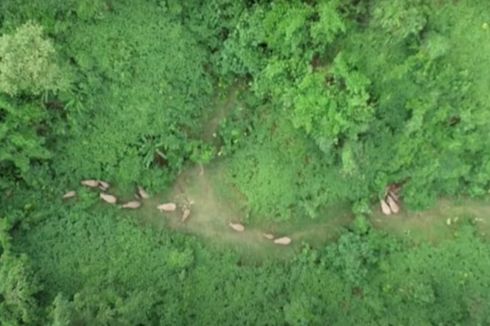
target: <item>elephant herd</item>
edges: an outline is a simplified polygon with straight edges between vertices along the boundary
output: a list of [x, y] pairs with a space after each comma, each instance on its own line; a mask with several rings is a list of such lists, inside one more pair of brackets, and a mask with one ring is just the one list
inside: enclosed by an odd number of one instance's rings
[[[288, 245], [292, 242], [291, 238], [286, 236], [277, 238], [272, 234], [270, 233], [262, 233], [263, 237], [269, 240], [273, 240], [274, 245], [275, 244], [282, 245]], [[245, 231], [245, 227], [243, 224], [239, 223], [231, 223], [230, 221], [229, 226], [230, 228], [237, 232], [243, 232]]]
[[[93, 179], [81, 180], [81, 185], [89, 188], [98, 189], [101, 191], [99, 195], [100, 199], [104, 202], [108, 204], [114, 205], [118, 203], [118, 198], [115, 196], [107, 192], [110, 187], [109, 183], [105, 181]], [[150, 198], [150, 195], [139, 185], [135, 194], [136, 199], [125, 202], [120, 205], [121, 208], [128, 209], [136, 209], [141, 207], [143, 200]], [[173, 212], [177, 210], [177, 205], [174, 203], [165, 203], [157, 206], [157, 209], [163, 212]], [[182, 215], [181, 219], [185, 222], [185, 221], [190, 215], [190, 205], [184, 204], [182, 207]], [[64, 194], [63, 197], [65, 199], [73, 198], [77, 195], [76, 191], [71, 190]]]
[[[118, 200], [116, 196], [108, 193], [107, 191], [110, 187], [109, 183], [105, 181], [92, 179], [84, 180], [80, 182], [82, 186], [97, 189], [101, 191], [99, 195], [100, 199], [106, 203], [111, 204], [117, 204]], [[139, 200], [134, 200], [126, 202], [120, 205], [122, 208], [133, 209], [139, 208], [141, 205], [141, 199], [146, 199], [150, 196], [145, 192], [143, 188], [138, 187], [138, 191], [135, 197]], [[71, 190], [64, 194], [63, 197], [65, 199], [73, 198], [77, 195], [76, 191]]]
[[395, 185], [390, 185], [387, 189], [384, 196], [380, 201], [380, 205], [382, 213], [385, 215], [398, 214], [400, 211], [400, 200], [399, 195], [400, 187]]
[[[116, 205], [118, 202], [118, 198], [108, 192], [110, 185], [108, 182], [94, 179], [81, 180], [81, 185], [90, 188], [100, 190], [99, 196], [102, 201], [111, 205]], [[141, 186], [138, 186], [135, 196], [136, 200], [131, 200], [123, 203], [119, 206], [124, 209], [137, 209], [142, 205], [142, 201], [151, 197]], [[272, 234], [264, 232], [263, 237], [278, 245], [289, 245], [292, 241], [292, 239], [286, 236], [277, 238]], [[194, 203], [191, 199], [191, 201], [187, 201], [180, 205], [181, 215], [181, 221], [184, 222], [191, 216], [191, 207]], [[171, 202], [163, 203], [155, 207], [162, 212], [175, 212], [178, 208], [178, 204]], [[229, 222], [229, 227], [236, 232], [245, 232], [245, 226], [240, 223], [233, 223]], [[77, 193], [73, 190], [67, 192], [63, 195], [63, 199], [68, 199], [76, 197]]]

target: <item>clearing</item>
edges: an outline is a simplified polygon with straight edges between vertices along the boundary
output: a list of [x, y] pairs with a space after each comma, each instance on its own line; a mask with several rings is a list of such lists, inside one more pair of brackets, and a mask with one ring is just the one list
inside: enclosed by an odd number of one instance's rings
[[[275, 223], [270, 221], [253, 225], [247, 225], [246, 211], [239, 198], [238, 194], [228, 194], [226, 199], [222, 197], [219, 190], [220, 174], [221, 170], [219, 163], [203, 169], [196, 167], [188, 170], [180, 175], [170, 192], [153, 197], [145, 201], [141, 211], [141, 217], [144, 222], [159, 227], [169, 227], [180, 231], [197, 235], [216, 245], [233, 248], [245, 253], [272, 255], [290, 253], [304, 242], [312, 244], [320, 244], [337, 237], [345, 226], [353, 220], [348, 208], [340, 207], [333, 209], [321, 220], [294, 221], [286, 223]], [[159, 212], [155, 207], [164, 202], [173, 202], [181, 206], [193, 202], [191, 206], [191, 215], [184, 223], [181, 219], [182, 210], [168, 213]], [[271, 233], [276, 237], [287, 236], [293, 239], [293, 243], [289, 246], [285, 247], [274, 244], [271, 240], [265, 238], [263, 233]], [[230, 222], [245, 224], [245, 232], [237, 232], [228, 227]]]

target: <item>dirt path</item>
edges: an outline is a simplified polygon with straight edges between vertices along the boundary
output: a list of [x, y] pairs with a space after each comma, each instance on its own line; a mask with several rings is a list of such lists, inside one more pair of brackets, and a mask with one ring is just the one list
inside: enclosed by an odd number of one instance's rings
[[[201, 171], [199, 167], [190, 168], [178, 178], [170, 192], [153, 197], [145, 202], [141, 215], [148, 223], [199, 236], [207, 242], [221, 247], [232, 248], [253, 258], [288, 258], [305, 242], [317, 246], [323, 245], [337, 238], [353, 218], [348, 207], [343, 206], [331, 209], [322, 219], [277, 223], [267, 222], [261, 225], [252, 225], [247, 224], [245, 205], [238, 196], [230, 194], [224, 198], [218, 190], [222, 169], [218, 163]], [[474, 223], [482, 235], [490, 236], [490, 206], [489, 202], [466, 199], [453, 200], [443, 199], [434, 208], [421, 212], [412, 212], [402, 211], [399, 215], [385, 216], [376, 210], [369, 219], [375, 228], [405, 237], [409, 237], [417, 242], [436, 242], [454, 237], [461, 223]], [[195, 203], [191, 206], [191, 215], [185, 222], [181, 221], [182, 211], [167, 213], [158, 212], [155, 206], [167, 202], [175, 202], [181, 207], [191, 201]], [[286, 235], [292, 238], [293, 242], [290, 246], [284, 247], [273, 244], [271, 240], [265, 238], [263, 233], [271, 233], [278, 237]], [[245, 232], [236, 232], [229, 227], [229, 222], [245, 224]]]
[[[334, 229], [339, 232], [342, 225], [347, 224], [350, 219], [344, 216], [340, 219], [313, 225], [291, 225], [269, 223], [265, 225], [250, 227], [246, 220], [246, 211], [240, 207], [240, 202], [245, 202], [236, 194], [227, 193], [225, 197], [220, 189], [221, 174], [220, 163], [213, 163], [211, 167], [197, 166], [186, 170], [179, 176], [171, 190], [166, 193], [159, 194], [146, 201], [138, 214], [144, 222], [160, 227], [170, 227], [179, 231], [194, 234], [220, 246], [231, 247], [254, 256], [268, 255], [278, 255], [282, 257], [290, 253], [305, 240], [321, 241], [325, 240], [325, 234], [335, 234], [321, 230]], [[211, 143], [215, 143], [215, 134], [219, 127], [220, 122], [236, 107], [240, 104], [236, 98], [242, 86], [237, 85], [229, 90], [228, 96], [222, 99], [218, 99], [215, 105], [216, 110], [206, 117], [204, 123], [203, 139]], [[292, 245], [286, 247], [275, 245], [271, 240], [264, 237], [264, 233], [270, 233], [277, 237], [288, 236], [293, 240]], [[176, 212], [163, 213], [156, 210], [157, 205], [169, 202], [174, 202], [180, 207]], [[245, 224], [245, 232], [236, 232], [229, 227], [229, 222]], [[182, 206], [190, 206], [192, 215], [184, 222], [182, 220]]]
[[[230, 193], [230, 189], [220, 189], [225, 179], [222, 175], [224, 170], [218, 161], [207, 167], [198, 166], [188, 169], [179, 176], [171, 190], [167, 193], [157, 195], [146, 201], [137, 214], [141, 217], [142, 222], [162, 227], [169, 227], [176, 230], [196, 235], [211, 243], [228, 248], [230, 247], [255, 257], [270, 256], [287, 257], [304, 242], [316, 245], [322, 245], [336, 238], [353, 219], [349, 206], [330, 207], [322, 213], [323, 218], [314, 220], [310, 219], [280, 223], [265, 222], [260, 225], [248, 226], [245, 200], [238, 195]], [[393, 233], [411, 237], [421, 241], [436, 241], [452, 237], [458, 224], [472, 219], [478, 226], [481, 233], [485, 235], [490, 234], [490, 206], [489, 202], [466, 200], [441, 200], [434, 208], [423, 212], [409, 213], [404, 211], [394, 216], [383, 216], [377, 207], [370, 219], [374, 227]], [[215, 143], [214, 136], [219, 127], [220, 122], [238, 105], [237, 96], [241, 87], [237, 85], [231, 89], [226, 97], [218, 100], [215, 106], [217, 109], [206, 118], [202, 134], [203, 139], [210, 143]], [[181, 219], [183, 211], [179, 208], [176, 212], [166, 213], [159, 212], [155, 207], [164, 202], [175, 202], [181, 207], [192, 202], [190, 216], [184, 223]], [[272, 233], [277, 237], [288, 236], [294, 241], [290, 246], [284, 247], [273, 244], [271, 240], [265, 238], [263, 233]], [[236, 232], [229, 227], [229, 222], [245, 224], [245, 232]]]
[[388, 216], [383, 215], [378, 209], [370, 218], [373, 226], [391, 233], [409, 237], [416, 241], [421, 242], [425, 241], [436, 242], [456, 236], [458, 227], [463, 223], [470, 223], [474, 224], [481, 235], [487, 238], [490, 236], [490, 203], [486, 200], [478, 200], [466, 198], [445, 198], [438, 201], [435, 206], [425, 211], [417, 212], [409, 212], [403, 209], [400, 214]]
[[[314, 245], [323, 245], [337, 238], [353, 218], [348, 207], [343, 206], [334, 208], [321, 219], [277, 223], [267, 222], [261, 225], [252, 225], [247, 224], [245, 205], [238, 197], [230, 194], [225, 199], [217, 189], [222, 171], [219, 163], [205, 169], [203, 174], [199, 167], [190, 168], [180, 176], [169, 193], [156, 196], [145, 202], [142, 214], [147, 222], [198, 236], [209, 242], [222, 247], [233, 248], [243, 253], [258, 257], [288, 257], [305, 242]], [[391, 233], [409, 237], [416, 241], [423, 241], [435, 242], [456, 236], [459, 224], [469, 222], [475, 224], [482, 235], [488, 237], [490, 233], [490, 203], [480, 200], [462, 199], [456, 200], [442, 199], [431, 209], [421, 212], [408, 212], [404, 210], [398, 215], [384, 216], [376, 207], [374, 213], [369, 218], [374, 227]], [[194, 203], [191, 207], [191, 215], [185, 222], [181, 221], [182, 211], [163, 213], [157, 211], [156, 206], [165, 202], [176, 202], [180, 207], [192, 201]], [[278, 237], [286, 235], [292, 238], [293, 242], [290, 246], [284, 247], [273, 244], [271, 240], [265, 238], [263, 233], [271, 233]], [[245, 232], [236, 232], [229, 227], [229, 222], [245, 224]]]
[[[143, 213], [146, 222], [174, 229], [179, 231], [196, 235], [201, 237], [207, 241], [223, 247], [230, 247], [246, 253], [263, 256], [276, 255], [285, 256], [289, 253], [293, 253], [296, 248], [312, 234], [318, 234], [321, 230], [339, 221], [333, 221], [329, 223], [318, 224], [314, 227], [303, 229], [292, 230], [286, 225], [269, 224], [265, 226], [251, 226], [247, 223], [245, 211], [235, 202], [231, 202], [220, 197], [214, 186], [216, 180], [212, 179], [219, 173], [219, 169], [212, 170], [205, 168], [203, 174], [198, 166], [188, 170], [178, 178], [173, 188], [169, 193], [153, 197], [145, 202]], [[156, 210], [156, 206], [165, 202], [175, 202], [180, 208], [190, 202], [194, 203], [191, 207], [191, 215], [184, 223], [181, 219], [183, 210], [179, 209], [175, 212], [163, 213]], [[286, 235], [293, 239], [293, 244], [286, 247], [275, 245], [271, 240], [264, 238], [264, 233], [271, 233], [278, 237]], [[229, 222], [236, 223], [242, 223], [245, 227], [245, 232], [236, 232], [229, 227]], [[320, 235], [324, 237], [325, 233]]]

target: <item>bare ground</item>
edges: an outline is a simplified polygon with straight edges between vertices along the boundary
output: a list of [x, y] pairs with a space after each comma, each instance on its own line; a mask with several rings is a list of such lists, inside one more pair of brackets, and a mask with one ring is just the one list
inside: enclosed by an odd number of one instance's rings
[[[145, 202], [146, 221], [155, 224], [168, 227], [182, 232], [194, 234], [220, 246], [228, 247], [254, 254], [274, 255], [280, 251], [282, 256], [285, 252], [292, 253], [296, 246], [308, 238], [308, 230], [300, 230], [286, 234], [280, 232], [280, 226], [270, 224], [266, 227], [251, 226], [247, 224], [246, 215], [240, 204], [223, 199], [216, 193], [212, 178], [212, 173], [205, 168], [203, 174], [198, 166], [185, 171], [177, 180], [171, 192], [151, 198]], [[293, 239], [294, 245], [287, 248], [276, 245], [270, 240], [264, 237], [264, 233], [271, 233], [278, 237], [286, 235]], [[156, 212], [156, 206], [166, 202], [176, 202], [179, 208], [176, 212], [166, 213]], [[186, 221], [182, 221], [182, 207], [187, 206], [191, 201], [191, 215]], [[228, 226], [229, 222], [242, 224], [246, 226], [244, 232], [236, 232]], [[319, 228], [314, 228], [310, 232], [318, 232]], [[157, 220], [162, 220], [160, 224]]]

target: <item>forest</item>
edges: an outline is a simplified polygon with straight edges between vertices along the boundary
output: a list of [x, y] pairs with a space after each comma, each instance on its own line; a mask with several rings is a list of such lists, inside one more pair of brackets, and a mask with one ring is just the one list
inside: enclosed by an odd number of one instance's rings
[[114, 0], [0, 0], [0, 325], [490, 325], [490, 131], [490, 1], [484, 0]]

